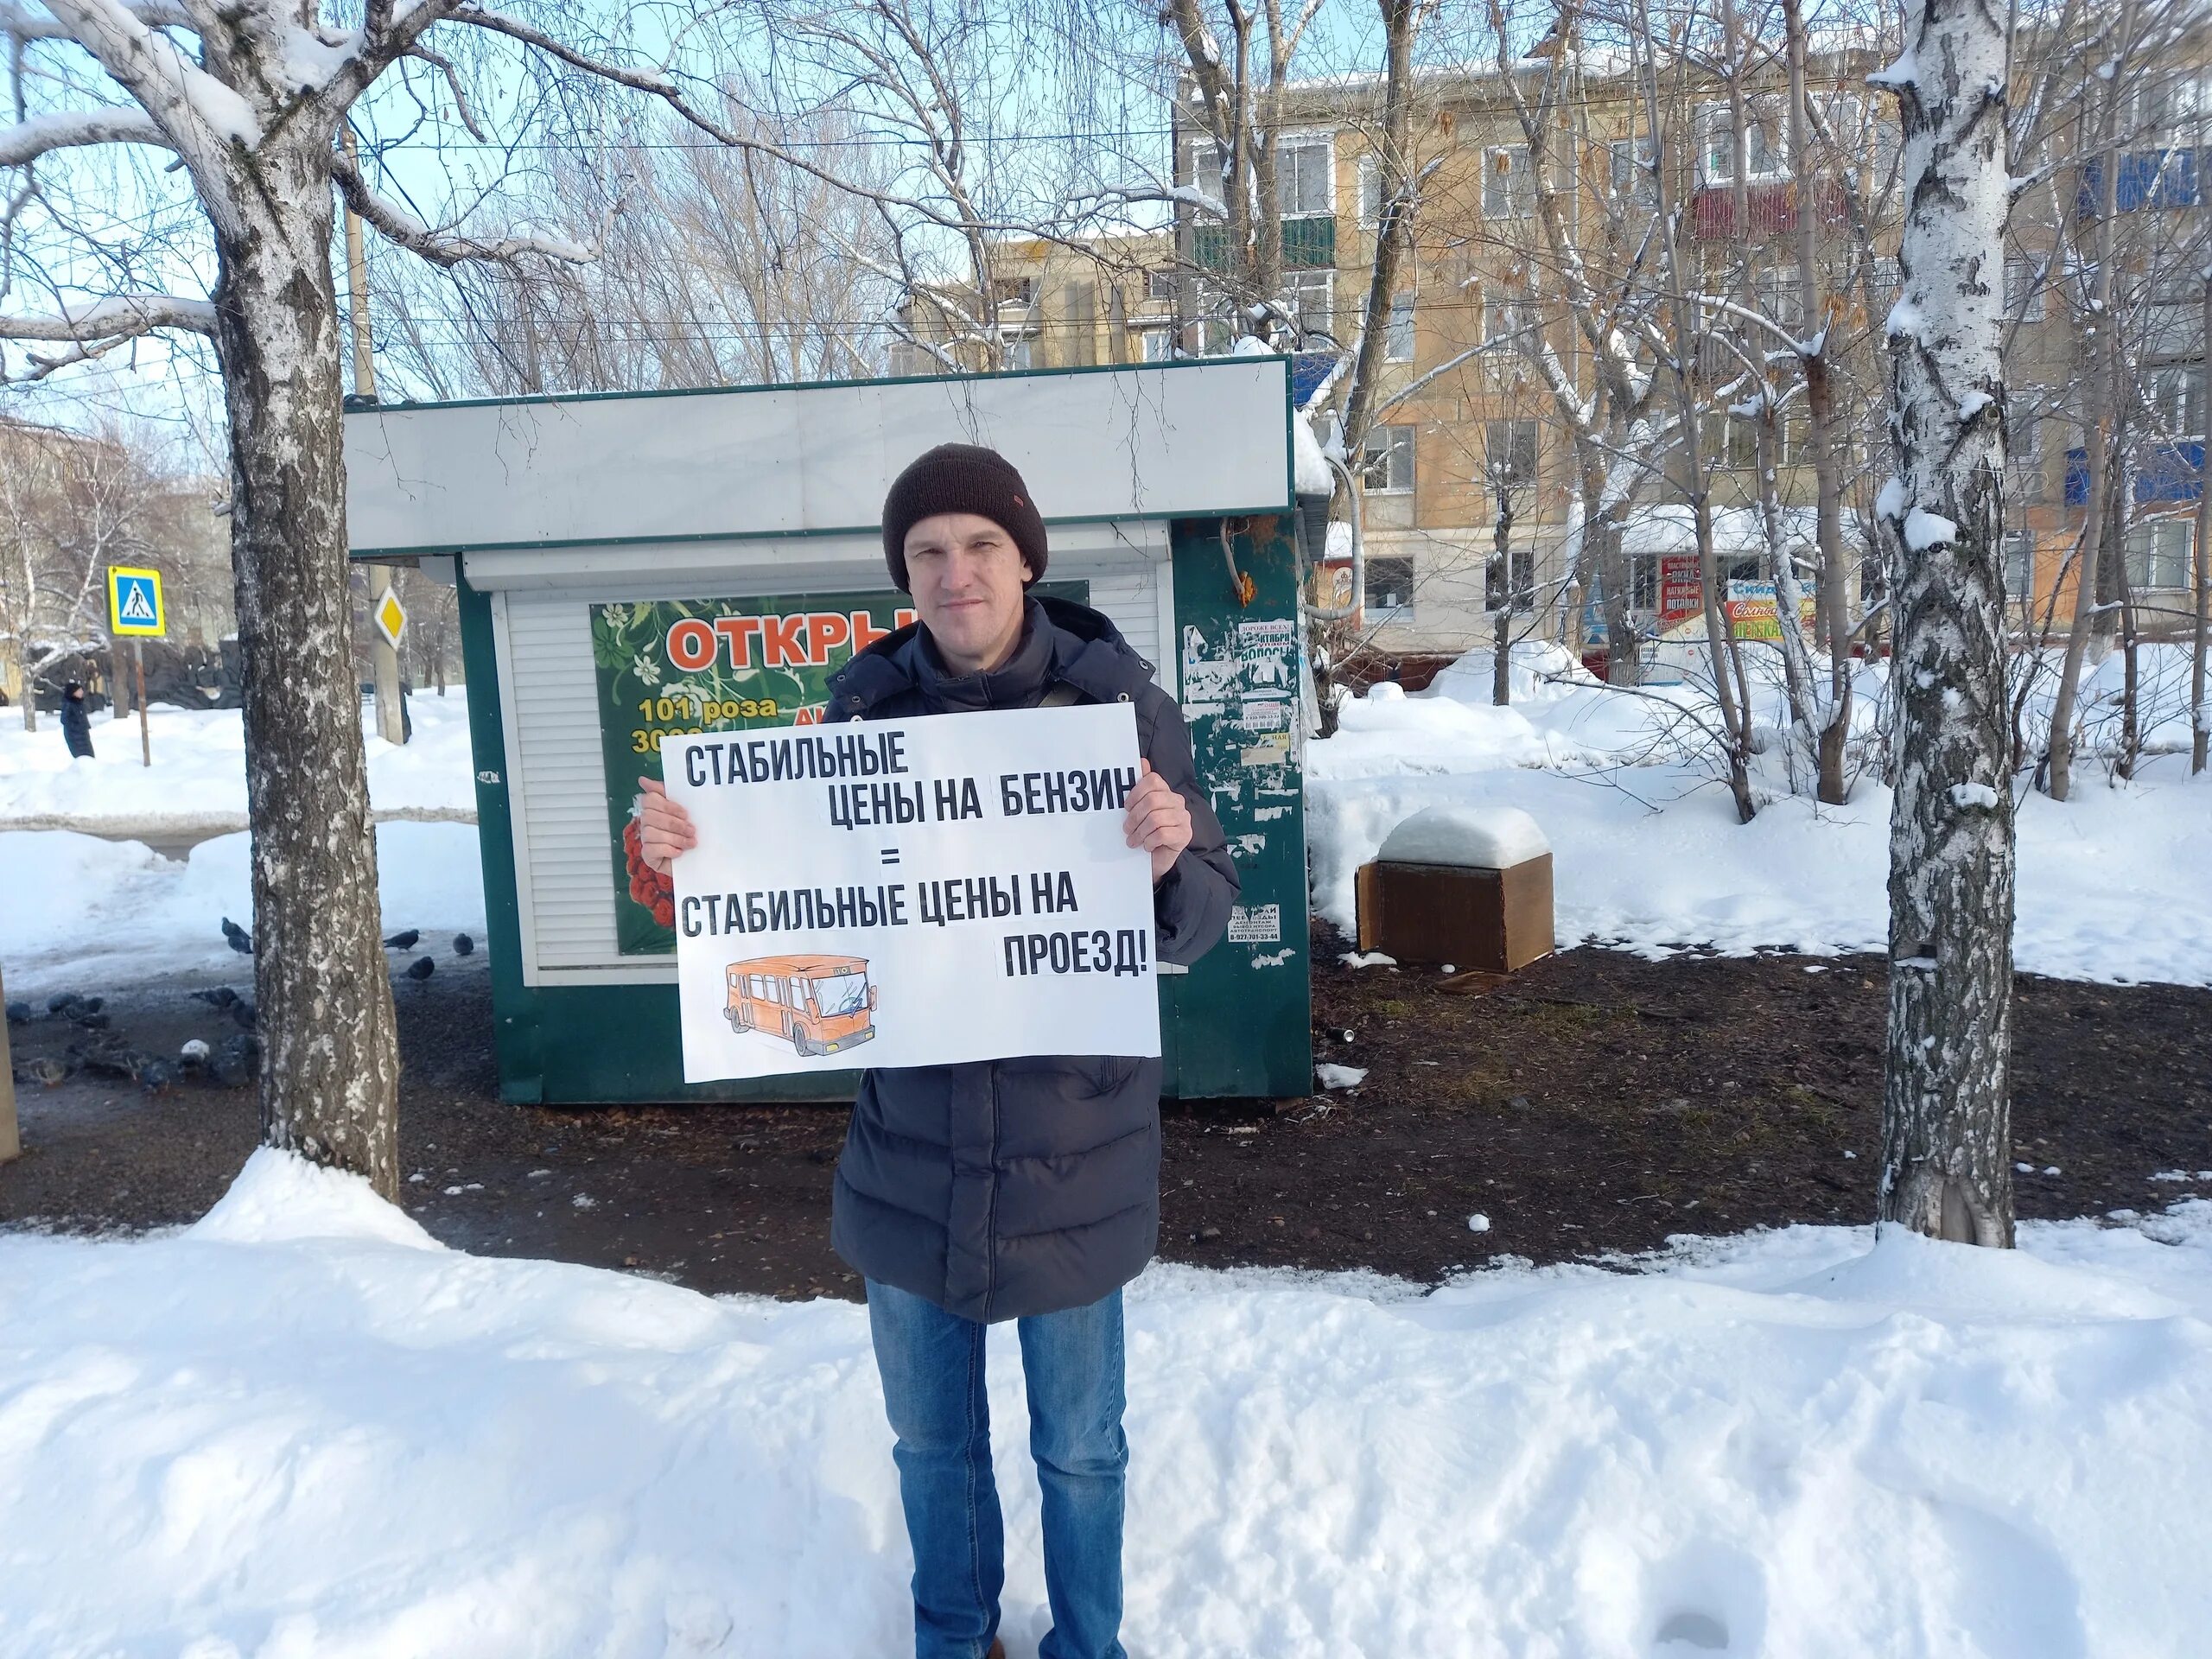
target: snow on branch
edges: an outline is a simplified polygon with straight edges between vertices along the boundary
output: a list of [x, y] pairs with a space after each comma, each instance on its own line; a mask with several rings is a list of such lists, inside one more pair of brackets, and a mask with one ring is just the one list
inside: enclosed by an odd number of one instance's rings
[[63, 368], [99, 358], [118, 346], [158, 329], [180, 329], [212, 336], [216, 327], [214, 307], [207, 302], [163, 295], [136, 295], [107, 298], [81, 306], [65, 305], [58, 315], [0, 315], [0, 340], [63, 343], [73, 349], [54, 355], [28, 353], [32, 370], [23, 379], [40, 380]]
[[20, 167], [54, 150], [111, 143], [126, 143], [171, 147], [169, 139], [143, 110], [118, 106], [113, 108], [62, 112], [35, 116], [10, 126], [0, 127], [0, 167]]
[[349, 207], [387, 240], [439, 266], [448, 268], [466, 263], [512, 262], [529, 255], [570, 264], [592, 264], [599, 257], [599, 249], [556, 237], [515, 236], [482, 239], [430, 229], [419, 219], [369, 188], [353, 162], [341, 154], [332, 155], [331, 174]]
[[[0, 0], [0, 37], [27, 44], [38, 41], [73, 41], [78, 37], [74, 28], [57, 16], [33, 13], [7, 0]], [[184, 7], [156, 0], [121, 7], [149, 29], [177, 28], [197, 31], [200, 24]]]
[[1130, 203], [1159, 201], [1185, 206], [1221, 219], [1228, 217], [1222, 201], [1193, 185], [1150, 184], [1136, 187], [1104, 184], [1076, 198], [1077, 205], [1088, 200], [1116, 200]]

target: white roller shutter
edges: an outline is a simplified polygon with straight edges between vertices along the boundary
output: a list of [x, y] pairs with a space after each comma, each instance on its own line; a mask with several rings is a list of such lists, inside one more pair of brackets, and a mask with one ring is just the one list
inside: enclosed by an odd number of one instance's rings
[[[493, 591], [525, 983], [674, 982], [673, 958], [622, 958], [616, 947], [613, 871], [607, 814], [607, 795], [627, 792], [631, 781], [605, 777], [588, 607], [612, 599], [716, 597], [880, 587], [880, 545], [843, 537], [771, 547], [756, 543], [651, 550], [561, 550], [463, 556], [470, 582]], [[1051, 577], [1087, 581], [1092, 606], [1109, 616], [1173, 691], [1173, 598], [1166, 524], [1143, 522], [1053, 528]]]

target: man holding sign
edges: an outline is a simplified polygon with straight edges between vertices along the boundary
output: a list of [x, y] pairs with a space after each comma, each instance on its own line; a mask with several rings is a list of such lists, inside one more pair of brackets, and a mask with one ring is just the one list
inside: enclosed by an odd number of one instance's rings
[[[677, 792], [721, 815], [786, 784], [865, 771], [866, 794], [826, 795], [830, 834], [874, 823], [892, 882], [836, 889], [880, 923], [935, 902], [933, 944], [968, 1001], [982, 1057], [948, 1064], [880, 1065], [864, 1075], [836, 1180], [831, 1243], [864, 1280], [913, 1557], [917, 1659], [997, 1656], [1003, 1529], [991, 1471], [983, 1359], [986, 1325], [1017, 1319], [1040, 1487], [1046, 1580], [1053, 1621], [1039, 1659], [1119, 1659], [1125, 1470], [1122, 1287], [1152, 1257], [1159, 1229], [1160, 1079], [1156, 1023], [1140, 1053], [1042, 1052], [1071, 1032], [1128, 1028], [1084, 1017], [1134, 988], [1150, 1000], [1156, 963], [1192, 963], [1220, 938], [1238, 884], [1218, 823], [1200, 790], [1181, 713], [1109, 620], [1088, 607], [1028, 593], [1047, 564], [1046, 529], [1016, 468], [991, 449], [948, 443], [923, 454], [894, 480], [882, 511], [886, 561], [920, 619], [861, 652], [832, 679], [825, 722], [865, 721], [874, 748], [798, 753], [693, 737], [663, 748]], [[877, 1039], [861, 954], [772, 954], [714, 934], [728, 963], [733, 1029], [788, 1032], [792, 1046], [869, 1039], [893, 1060], [891, 1009]], [[725, 848], [658, 783], [644, 779], [643, 855], [663, 874], [689, 849], [742, 866], [743, 848]], [[1060, 842], [1051, 868], [1008, 868], [1004, 878], [932, 879], [938, 843], [951, 836], [976, 869], [994, 869], [992, 849], [1039, 835], [1040, 821]], [[743, 893], [700, 892], [682, 927], [756, 932], [773, 919], [758, 883]], [[1040, 1028], [1001, 1031], [1001, 1013], [1050, 978], [1067, 1012]], [[971, 803], [956, 760], [932, 761], [931, 740], [957, 737], [997, 758]], [[1052, 764], [1055, 749], [1095, 760], [1135, 726], [1135, 765]], [[1125, 918], [1129, 892], [1143, 910], [1147, 931], [1090, 923]], [[955, 712], [984, 718], [913, 732], [906, 721]], [[958, 954], [971, 936], [994, 953], [982, 970]], [[988, 931], [946, 925], [972, 912], [995, 918]], [[1007, 712], [1059, 708], [1070, 715], [1048, 720]], [[828, 733], [784, 743], [847, 741]], [[721, 865], [717, 889], [741, 886]]]

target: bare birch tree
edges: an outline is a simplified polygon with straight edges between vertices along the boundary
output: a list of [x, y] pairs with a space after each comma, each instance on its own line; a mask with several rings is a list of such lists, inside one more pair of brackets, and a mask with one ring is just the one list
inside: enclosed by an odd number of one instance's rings
[[[547, 101], [587, 106], [617, 88], [668, 111], [709, 139], [820, 177], [826, 169], [725, 118], [721, 93], [685, 72], [683, 19], [658, 18], [652, 37], [677, 42], [659, 59], [628, 44], [620, 12], [612, 38], [595, 38], [582, 14], [555, 3], [518, 14], [462, 0], [368, 0], [356, 23], [258, 1], [231, 10], [192, 0], [10, 0], [0, 10], [15, 123], [0, 128], [0, 195], [67, 192], [77, 157], [119, 145], [174, 161], [173, 172], [143, 171], [149, 184], [188, 188], [213, 250], [215, 278], [207, 298], [123, 282], [95, 297], [0, 313], [0, 341], [28, 343], [16, 375], [39, 378], [103, 356], [155, 331], [191, 330], [214, 340], [229, 415], [232, 551], [242, 656], [257, 947], [255, 976], [265, 1057], [259, 1084], [264, 1135], [270, 1143], [365, 1173], [383, 1193], [397, 1192], [397, 1039], [378, 909], [359, 705], [350, 664], [340, 391], [340, 330], [331, 265], [335, 195], [389, 244], [435, 264], [589, 260], [594, 250], [563, 238], [431, 225], [377, 186], [340, 149], [340, 128], [372, 91], [435, 76], [468, 121], [467, 64], [550, 88]], [[11, 246], [28, 222], [16, 213], [0, 222]], [[105, 268], [129, 277], [132, 262], [115, 257]], [[723, 15], [709, 10], [691, 22], [704, 29]]]
[[1901, 251], [1901, 295], [1887, 324], [1893, 363], [1891, 428], [1897, 468], [1877, 507], [1893, 543], [1897, 773], [1891, 838], [1889, 1015], [1878, 1216], [1931, 1236], [2003, 1247], [2013, 1243], [2009, 1093], [2014, 848], [2005, 728], [2005, 650], [2001, 565], [2004, 387], [1999, 354], [2004, 233], [2011, 195], [2005, 121], [2009, 20], [1975, 0], [1922, 0], [1899, 60], [1872, 79], [1897, 95], [1904, 139], [1908, 207]]

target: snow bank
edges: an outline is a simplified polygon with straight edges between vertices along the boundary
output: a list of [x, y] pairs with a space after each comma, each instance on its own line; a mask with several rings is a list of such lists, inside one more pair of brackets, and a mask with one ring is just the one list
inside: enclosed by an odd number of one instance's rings
[[[1600, 683], [1565, 646], [1555, 641], [1534, 639], [1511, 643], [1508, 653], [1509, 696], [1516, 705], [1557, 695], [1561, 688]], [[1493, 695], [1495, 651], [1479, 647], [1465, 653], [1437, 673], [1424, 695], [1470, 703], [1490, 704]]]
[[[1418, 1654], [1427, 1659], [1637, 1659], [1673, 1650], [1832, 1659], [2183, 1654], [2211, 1621], [2212, 1203], [2189, 1198], [2136, 1230], [2028, 1225], [2017, 1254], [1821, 1228], [1681, 1243], [1638, 1273], [1501, 1268], [1424, 1295], [1395, 1281], [1154, 1267], [1129, 1295], [1128, 1644], [1157, 1659]], [[390, 1655], [412, 1659], [893, 1653], [910, 1648], [909, 1560], [863, 1308], [724, 1300], [599, 1270], [437, 1250], [377, 1224], [365, 1191], [265, 1153], [200, 1227], [134, 1243], [0, 1236], [0, 1656]], [[1009, 1548], [1004, 1633], [1015, 1659], [1029, 1659], [1048, 1623], [1017, 1346], [994, 1331], [987, 1376]]]
[[[0, 831], [0, 946], [11, 995], [30, 995], [52, 987], [93, 993], [175, 971], [245, 972], [244, 961], [230, 950], [219, 928], [225, 915], [250, 928], [252, 912], [249, 836], [240, 832], [201, 842], [184, 861], [162, 858], [140, 843], [110, 842], [70, 831]], [[464, 931], [483, 938], [486, 914], [476, 827], [467, 823], [391, 822], [377, 826], [379, 893], [387, 929], [418, 927], [442, 956], [445, 935]]]
[[[14, 709], [0, 720], [0, 827], [80, 828], [148, 836], [245, 828], [247, 819], [242, 725], [239, 711], [191, 710], [156, 704], [149, 715], [154, 766], [143, 766], [137, 718], [115, 722], [104, 714], [93, 716], [94, 760], [73, 761], [66, 752], [56, 716], [41, 715], [41, 730], [26, 734]], [[413, 741], [397, 748], [375, 737], [373, 712], [364, 706], [372, 803], [376, 810], [474, 817], [475, 802], [465, 690], [456, 686], [445, 699], [429, 692], [410, 697]]]
[[[1889, 791], [1863, 781], [1848, 805], [1826, 808], [1802, 797], [1772, 800], [1745, 826], [1704, 766], [1683, 761], [1682, 728], [1701, 701], [1693, 687], [1661, 687], [1630, 696], [1600, 685], [1543, 682], [1535, 696], [1503, 709], [1489, 705], [1487, 665], [1462, 675], [1440, 677], [1433, 695], [1407, 697], [1393, 685], [1345, 702], [1338, 735], [1308, 747], [1309, 855], [1316, 911], [1349, 933], [1356, 921], [1353, 875], [1396, 827], [1424, 810], [1518, 809], [1532, 817], [1554, 852], [1556, 937], [1563, 947], [1593, 938], [1655, 956], [1694, 944], [1735, 955], [1782, 946], [1821, 955], [1886, 949]], [[2068, 804], [2031, 793], [2019, 802], [2018, 964], [2025, 970], [2075, 979], [2212, 984], [2212, 883], [2204, 874], [2212, 779], [2188, 779], [2183, 754], [2151, 757], [2135, 783], [2111, 786], [2094, 772]]]

